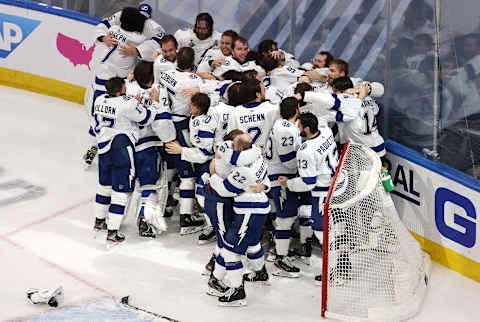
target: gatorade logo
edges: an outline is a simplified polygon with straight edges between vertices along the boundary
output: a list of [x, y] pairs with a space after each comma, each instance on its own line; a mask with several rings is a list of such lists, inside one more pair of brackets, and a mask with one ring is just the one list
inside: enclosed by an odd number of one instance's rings
[[42, 21], [17, 16], [0, 13], [0, 58], [6, 58], [30, 35], [32, 31], [36, 29], [41, 22]]
[[476, 230], [477, 226], [476, 219], [477, 217], [475, 208], [472, 202], [467, 198], [457, 193], [445, 188], [439, 188], [435, 193], [435, 219], [436, 225], [440, 233], [445, 237], [457, 243], [469, 248], [473, 247], [476, 242]]

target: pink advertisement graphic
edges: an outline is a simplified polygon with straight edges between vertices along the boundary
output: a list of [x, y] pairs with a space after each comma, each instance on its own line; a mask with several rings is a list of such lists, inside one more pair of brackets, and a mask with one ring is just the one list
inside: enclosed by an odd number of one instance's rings
[[57, 48], [61, 55], [68, 59], [75, 67], [78, 65], [86, 65], [90, 71], [91, 70], [90, 65], [95, 46], [95, 43], [88, 49], [84, 44], [77, 40], [69, 37], [61, 33], [58, 33], [56, 42]]

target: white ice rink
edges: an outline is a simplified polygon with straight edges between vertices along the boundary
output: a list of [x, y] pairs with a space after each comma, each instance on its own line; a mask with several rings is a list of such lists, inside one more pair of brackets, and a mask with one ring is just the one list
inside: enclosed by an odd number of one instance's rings
[[[155, 240], [143, 240], [138, 235], [133, 216], [127, 217], [122, 230], [128, 235], [126, 243], [107, 252], [101, 239], [93, 239], [92, 228], [94, 217], [92, 213], [96, 184], [96, 168], [84, 172], [81, 157], [87, 145], [88, 116], [81, 106], [58, 99], [16, 89], [0, 86], [1, 127], [0, 152], [0, 320], [64, 321], [118, 321], [149, 320], [144, 316], [135, 317], [106, 312], [109, 303], [112, 308], [116, 305], [109, 299], [130, 295], [133, 304], [182, 321], [320, 321], [321, 288], [313, 284], [313, 270], [300, 266], [306, 270], [299, 279], [283, 279], [272, 277], [271, 286], [246, 286], [248, 306], [241, 308], [217, 307], [217, 299], [205, 294], [207, 279], [200, 274], [211, 253], [212, 243], [201, 247], [196, 244], [197, 235], [179, 237], [178, 218], [169, 219], [169, 231]], [[434, 263], [430, 283], [430, 289], [421, 313], [412, 321], [449, 321], [456, 322], [480, 320], [480, 284]], [[50, 288], [63, 285], [65, 297], [63, 305], [65, 313], [57, 316], [40, 314], [56, 310], [46, 306], [29, 304], [26, 300], [25, 290], [30, 287]], [[87, 305], [93, 298], [106, 301], [103, 306]]]

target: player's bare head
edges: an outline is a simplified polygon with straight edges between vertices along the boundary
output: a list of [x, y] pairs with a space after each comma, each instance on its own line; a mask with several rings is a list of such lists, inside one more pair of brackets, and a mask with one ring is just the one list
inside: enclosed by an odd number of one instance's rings
[[[297, 84], [297, 85], [294, 90], [294, 94], [298, 94], [298, 93], [302, 94], [302, 96], [302, 97], [304, 96], [303, 93], [307, 92], [308, 91], [313, 91], [313, 87], [310, 84], [304, 82]], [[300, 100], [299, 103], [300, 107], [301, 106], [307, 105], [305, 104], [307, 103], [302, 100]]]
[[106, 81], [105, 86], [108, 95], [114, 97], [118, 96], [125, 93], [125, 82], [123, 78], [117, 77], [113, 77]]
[[226, 31], [222, 33], [220, 45], [220, 48], [223, 54], [223, 55], [227, 56], [231, 55], [233, 48], [233, 41], [238, 35], [235, 31], [231, 30], [226, 30]]
[[137, 82], [139, 85], [143, 86], [150, 87], [153, 82], [154, 78], [153, 69], [153, 62], [143, 61], [139, 61], [135, 67], [134, 72], [134, 78]]
[[232, 56], [240, 62], [243, 63], [246, 61], [248, 52], [249, 52], [248, 42], [244, 37], [240, 36], [239, 36], [234, 39]]
[[342, 93], [346, 90], [350, 88], [353, 88], [353, 83], [350, 78], [351, 77], [339, 77], [335, 79], [334, 79], [332, 83], [332, 87], [334, 92], [337, 93]]
[[320, 51], [316, 56], [314, 62], [314, 66], [317, 68], [329, 67], [330, 64], [333, 59], [334, 59], [332, 54], [330, 52], [326, 51]]
[[252, 148], [253, 142], [251, 137], [247, 134], [240, 134], [233, 139], [233, 145], [235, 150], [242, 151]]
[[238, 129], [234, 129], [224, 136], [223, 139], [225, 141], [232, 141], [239, 135], [244, 134], [244, 132]]
[[251, 70], [247, 70], [242, 73], [241, 81], [245, 82], [246, 81], [252, 79], [258, 79], [258, 72], [256, 70], [252, 69]]
[[257, 50], [260, 56], [265, 56], [274, 51], [278, 50], [278, 46], [276, 42], [275, 41], [270, 39], [267, 39], [260, 42]]
[[262, 90], [262, 83], [257, 79], [251, 79], [242, 83], [241, 90], [240, 88], [241, 94], [242, 96], [247, 103], [256, 101], [260, 101], [263, 100], [264, 96], [264, 90]]
[[190, 47], [183, 47], [181, 48], [180, 48], [177, 54], [177, 65], [180, 70], [193, 70], [194, 64], [194, 50]]
[[299, 121], [299, 128], [302, 136], [305, 137], [309, 137], [316, 134], [318, 131], [318, 120], [316, 116], [314, 114], [310, 113], [303, 113], [305, 114], [300, 114]]
[[137, 8], [131, 7], [125, 7], [122, 11], [120, 18], [120, 27], [126, 31], [135, 32], [143, 32], [144, 25], [147, 17], [140, 12]]
[[242, 81], [242, 72], [241, 72], [234, 70], [229, 70], [222, 74], [221, 77], [224, 80], [241, 81]]
[[333, 81], [333, 80], [339, 77], [344, 77], [348, 76], [348, 63], [343, 60], [339, 59], [335, 59], [330, 62], [329, 68], [328, 79], [330, 86]]
[[208, 95], [203, 93], [197, 93], [191, 97], [190, 104], [190, 113], [195, 116], [206, 114], [208, 111], [211, 103]]
[[288, 97], [284, 99], [283, 99], [280, 104], [280, 114], [282, 118], [287, 120], [292, 118], [298, 115], [299, 114], [298, 109], [299, 103], [298, 105], [298, 100], [294, 97]]
[[268, 73], [276, 68], [280, 66], [280, 62], [271, 55], [267, 54], [260, 59], [260, 64], [264, 70]]
[[170, 62], [174, 62], [176, 58], [178, 46], [178, 43], [176, 39], [173, 35], [169, 34], [170, 35], [166, 35], [160, 40], [160, 44], [164, 58]]
[[194, 31], [197, 36], [200, 40], [202, 40], [206, 39], [212, 35], [213, 31], [213, 26], [214, 22], [212, 17], [209, 13], [205, 12], [202, 12], [197, 15], [195, 22]]
[[228, 105], [233, 106], [237, 106], [246, 103], [242, 97], [241, 94], [241, 89], [242, 83], [240, 82], [236, 82], [229, 86], [228, 90], [227, 91], [228, 101]]

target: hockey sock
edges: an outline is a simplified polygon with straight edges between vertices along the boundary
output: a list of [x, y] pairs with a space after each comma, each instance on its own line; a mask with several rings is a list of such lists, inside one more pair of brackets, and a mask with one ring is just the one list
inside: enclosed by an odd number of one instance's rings
[[216, 256], [216, 262], [213, 274], [217, 279], [222, 280], [223, 280], [226, 274], [225, 260], [221, 254], [220, 254]]
[[242, 285], [243, 277], [243, 265], [240, 259], [240, 255], [234, 253], [226, 249], [222, 249], [222, 257], [224, 258], [226, 271], [225, 280], [228, 281], [230, 287], [238, 288]]
[[299, 221], [300, 227], [299, 225], [300, 235], [300, 241], [302, 244], [306, 243], [306, 241], [307, 239], [312, 237], [313, 236], [313, 232], [311, 227], [310, 224], [310, 220], [306, 218], [300, 218]]
[[275, 239], [276, 251], [278, 255], [287, 256], [290, 242], [291, 232], [291, 228], [296, 218], [296, 217], [283, 218], [277, 217], [276, 221], [277, 223], [275, 233]]
[[264, 252], [263, 247], [259, 242], [257, 245], [253, 246], [249, 246], [247, 249], [247, 259], [250, 266], [252, 270], [257, 271], [261, 269], [264, 265]]
[[96, 218], [100, 219], [104, 219], [106, 216], [111, 202], [111, 198], [112, 190], [111, 186], [105, 186], [99, 185], [95, 200], [95, 214]]
[[108, 230], [119, 230], [126, 208], [128, 201], [129, 194], [120, 192], [112, 191], [111, 204], [109, 208], [108, 217]]
[[179, 196], [180, 194], [179, 206], [179, 210], [180, 214], [187, 214], [191, 215], [193, 213], [194, 183], [194, 178], [181, 178]]

